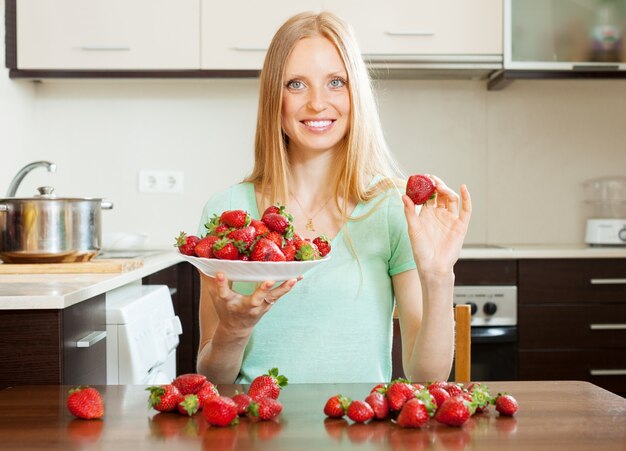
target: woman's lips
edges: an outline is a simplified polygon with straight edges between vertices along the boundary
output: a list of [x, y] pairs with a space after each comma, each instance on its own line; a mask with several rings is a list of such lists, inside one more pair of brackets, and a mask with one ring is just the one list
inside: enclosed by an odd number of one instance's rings
[[316, 132], [323, 132], [331, 128], [335, 121], [330, 119], [322, 119], [320, 120], [305, 120], [301, 122], [307, 129]]

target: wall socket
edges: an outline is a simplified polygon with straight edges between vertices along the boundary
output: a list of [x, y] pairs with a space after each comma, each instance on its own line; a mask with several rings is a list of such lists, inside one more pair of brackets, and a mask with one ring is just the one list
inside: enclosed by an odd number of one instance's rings
[[181, 171], [153, 170], [139, 170], [139, 184], [138, 188], [140, 193], [184, 193], [183, 178], [183, 172]]

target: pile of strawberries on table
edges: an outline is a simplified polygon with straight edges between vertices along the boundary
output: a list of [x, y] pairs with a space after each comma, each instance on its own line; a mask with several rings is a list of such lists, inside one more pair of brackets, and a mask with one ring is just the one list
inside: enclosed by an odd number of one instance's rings
[[175, 245], [183, 255], [229, 260], [281, 262], [315, 260], [325, 257], [332, 249], [329, 240], [323, 235], [317, 237], [312, 240], [302, 238], [294, 232], [292, 215], [286, 212], [284, 206], [271, 206], [264, 211], [260, 220], [254, 219], [244, 210], [228, 210], [219, 215], [214, 215], [212, 219], [205, 224], [206, 233], [202, 238], [182, 232], [176, 239]]
[[393, 420], [403, 427], [415, 428], [425, 426], [433, 416], [437, 422], [452, 426], [462, 426], [472, 415], [486, 411], [492, 403], [500, 415], [513, 416], [518, 409], [518, 404], [514, 397], [507, 393], [498, 393], [495, 397], [491, 395], [487, 386], [476, 382], [471, 384], [466, 388], [461, 384], [442, 381], [431, 382], [426, 386], [403, 379], [396, 379], [387, 384], [379, 384], [374, 386], [365, 400], [354, 400], [339, 394], [328, 399], [324, 407], [324, 413], [331, 418], [341, 418], [345, 415], [356, 423], [363, 423], [373, 420]]

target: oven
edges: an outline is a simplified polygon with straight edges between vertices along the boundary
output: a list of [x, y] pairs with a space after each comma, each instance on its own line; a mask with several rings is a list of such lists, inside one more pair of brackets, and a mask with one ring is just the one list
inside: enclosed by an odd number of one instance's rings
[[454, 304], [470, 304], [472, 313], [471, 330], [471, 379], [477, 381], [510, 380], [517, 380], [517, 287], [506, 285], [498, 286], [494, 285], [466, 286], [454, 286]]

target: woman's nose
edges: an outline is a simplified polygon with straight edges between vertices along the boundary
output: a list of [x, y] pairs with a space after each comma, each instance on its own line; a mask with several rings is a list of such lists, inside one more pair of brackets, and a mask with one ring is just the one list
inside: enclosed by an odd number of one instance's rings
[[318, 112], [323, 111], [326, 107], [326, 102], [325, 95], [323, 90], [318, 88], [313, 88], [309, 90], [309, 96], [307, 106], [310, 110]]

